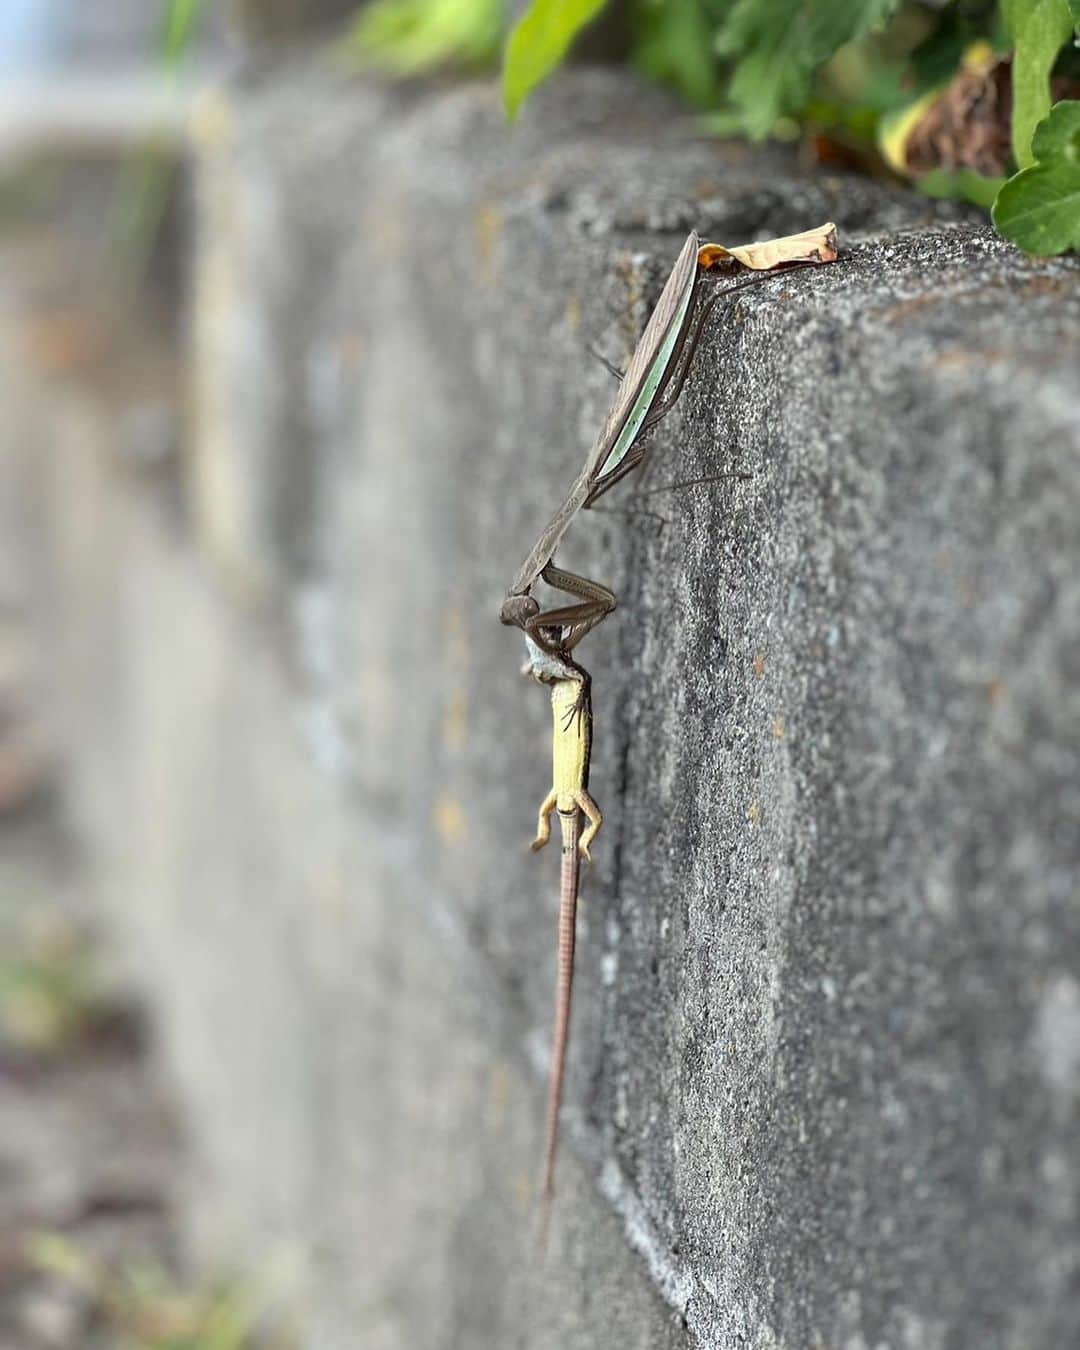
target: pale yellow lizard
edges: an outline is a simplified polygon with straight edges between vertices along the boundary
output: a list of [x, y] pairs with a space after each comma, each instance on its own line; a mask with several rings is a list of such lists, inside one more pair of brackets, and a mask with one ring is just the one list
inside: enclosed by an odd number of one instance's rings
[[[531, 846], [536, 851], [548, 843], [551, 834], [550, 817], [553, 810], [558, 812], [562, 836], [560, 901], [558, 931], [558, 977], [553, 1055], [550, 1078], [543, 1194], [546, 1207], [553, 1197], [558, 1128], [570, 1024], [580, 858], [591, 861], [590, 846], [602, 823], [601, 813], [587, 790], [591, 742], [591, 701], [588, 675], [576, 669], [574, 678], [559, 678], [552, 683], [553, 741], [553, 787], [540, 808], [537, 835]], [[582, 831], [582, 815], [588, 823]]]

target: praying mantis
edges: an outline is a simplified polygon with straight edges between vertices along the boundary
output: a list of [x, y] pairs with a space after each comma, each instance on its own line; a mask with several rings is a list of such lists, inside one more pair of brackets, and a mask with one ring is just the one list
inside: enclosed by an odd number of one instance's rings
[[[556, 566], [554, 555], [572, 522], [645, 460], [648, 435], [678, 402], [707, 321], [719, 300], [761, 280], [761, 275], [727, 286], [709, 298], [692, 322], [695, 296], [709, 268], [732, 262], [760, 273], [785, 265], [835, 261], [837, 254], [835, 226], [831, 224], [803, 234], [734, 249], [712, 244], [701, 245], [694, 230], [687, 236], [623, 376], [616, 399], [579, 475], [515, 575], [500, 611], [500, 622], [523, 630], [528, 658], [523, 671], [551, 688], [553, 723], [553, 787], [540, 808], [534, 851], [550, 841], [550, 815], [558, 811], [562, 837], [555, 1033], [549, 1084], [542, 1197], [546, 1215], [553, 1198], [558, 1129], [570, 1028], [577, 905], [581, 858], [591, 862], [590, 846], [602, 824], [602, 815], [588, 791], [592, 728], [590, 675], [573, 656], [580, 641], [616, 608], [616, 596], [608, 586]], [[543, 611], [531, 590], [541, 580], [572, 598], [571, 602]]]

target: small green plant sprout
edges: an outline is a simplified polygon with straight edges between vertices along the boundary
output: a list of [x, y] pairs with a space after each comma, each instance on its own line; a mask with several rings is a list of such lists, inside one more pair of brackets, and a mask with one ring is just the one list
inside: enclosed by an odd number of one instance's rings
[[37, 922], [23, 943], [23, 949], [0, 966], [0, 1044], [8, 1053], [33, 1058], [55, 1058], [75, 1048], [86, 1040], [105, 1014], [106, 1004], [96, 980], [88, 942], [71, 922], [61, 917]]
[[193, 1290], [180, 1288], [159, 1266], [117, 1267], [91, 1253], [65, 1235], [49, 1231], [37, 1233], [27, 1240], [25, 1255], [29, 1266], [81, 1295], [86, 1303], [87, 1320], [102, 1323], [120, 1350], [261, 1350], [268, 1350], [270, 1342], [256, 1333], [257, 1316], [254, 1299], [240, 1287], [225, 1285], [210, 1289]]
[[198, 34], [205, 10], [209, 8], [210, 0], [170, 0], [167, 10], [161, 44], [162, 55], [167, 66], [174, 69], [187, 56]]

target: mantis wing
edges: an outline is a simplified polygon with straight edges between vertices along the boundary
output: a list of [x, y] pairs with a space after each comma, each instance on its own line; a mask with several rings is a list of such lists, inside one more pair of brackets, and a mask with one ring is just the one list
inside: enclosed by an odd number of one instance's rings
[[610, 411], [588, 462], [589, 479], [594, 487], [616, 470], [637, 437], [647, 415], [663, 385], [686, 323], [698, 274], [698, 235], [691, 231], [682, 248], [623, 376], [618, 395]]

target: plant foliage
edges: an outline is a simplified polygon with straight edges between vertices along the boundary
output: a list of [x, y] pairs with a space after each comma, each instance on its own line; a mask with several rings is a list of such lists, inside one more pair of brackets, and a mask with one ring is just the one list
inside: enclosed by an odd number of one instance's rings
[[993, 217], [998, 229], [1029, 252], [1046, 255], [1080, 248], [1080, 101], [1060, 101], [1037, 127], [1031, 144], [1033, 163], [1004, 184], [994, 205]]
[[[619, 12], [629, 27], [631, 63], [705, 111], [712, 130], [754, 138], [802, 136], [823, 154], [891, 167], [931, 194], [992, 204], [998, 229], [1025, 249], [1055, 251], [1076, 246], [1075, 127], [1068, 107], [1080, 98], [1080, 0], [626, 0]], [[535, 90], [565, 61], [579, 35], [608, 6], [609, 0], [531, 0], [505, 38], [506, 0], [371, 0], [360, 12], [351, 42], [370, 59], [407, 74], [450, 61], [475, 65], [493, 61], [502, 44], [504, 99], [513, 120]]]
[[733, 59], [727, 97], [742, 113], [746, 131], [756, 139], [769, 135], [782, 115], [799, 112], [808, 101], [815, 72], [845, 44], [882, 26], [900, 0], [737, 0], [715, 36], [717, 54]]
[[346, 51], [364, 63], [381, 65], [400, 75], [413, 75], [443, 64], [455, 64], [472, 67], [489, 65], [496, 55], [502, 35], [503, 11], [501, 0], [373, 0], [359, 11], [346, 45]]
[[167, 66], [174, 67], [186, 56], [198, 33], [204, 10], [208, 7], [208, 0], [170, 0], [166, 10], [164, 30], [162, 37], [162, 55]]
[[576, 36], [605, 6], [608, 0], [534, 0], [511, 33], [507, 45], [503, 73], [505, 104], [512, 121], [528, 95], [561, 64]]
[[[1035, 163], [1032, 140], [1036, 126], [1048, 115], [1051, 105], [1050, 74], [1064, 45], [1072, 37], [1074, 21], [1068, 0], [1003, 0], [1003, 17], [1014, 42], [1012, 139], [1015, 158], [1021, 170]], [[1074, 7], [1080, 6], [1080, 0], [1071, 0]]]

